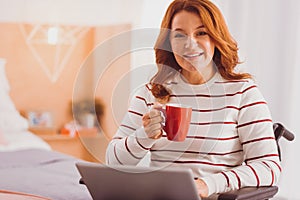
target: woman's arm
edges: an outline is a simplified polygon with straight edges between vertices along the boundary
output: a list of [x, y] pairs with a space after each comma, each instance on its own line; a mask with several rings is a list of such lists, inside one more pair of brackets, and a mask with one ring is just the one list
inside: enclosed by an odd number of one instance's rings
[[156, 110], [149, 110], [153, 106], [153, 102], [149, 94], [149, 90], [145, 87], [138, 92], [133, 98], [131, 102], [130, 106], [122, 122], [119, 127], [117, 132], [112, 139], [108, 146], [106, 154], [106, 160], [108, 164], [127, 165], [135, 165], [139, 163], [144, 157], [159, 137], [161, 133], [160, 131], [161, 127], [160, 123], [161, 121], [160, 113]]
[[247, 186], [270, 186], [275, 184], [278, 180], [281, 170], [277, 147], [273, 130], [273, 124], [268, 107], [263, 97], [260, 92], [254, 84], [251, 82], [244, 87], [251, 88], [241, 95], [241, 101], [240, 110], [237, 121], [237, 129], [240, 141], [244, 154], [245, 165], [240, 166], [226, 171], [203, 178], [209, 189], [209, 194], [223, 192]]

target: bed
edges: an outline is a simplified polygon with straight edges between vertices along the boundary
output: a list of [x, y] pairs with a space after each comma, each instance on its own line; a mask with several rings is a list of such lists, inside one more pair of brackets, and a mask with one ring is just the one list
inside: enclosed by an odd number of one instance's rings
[[9, 95], [9, 84], [5, 75], [5, 60], [0, 58], [0, 199], [32, 199], [83, 200], [92, 199], [85, 185], [79, 184], [80, 176], [75, 166], [75, 162], [85, 162], [85, 161], [51, 150], [50, 146], [39, 137], [28, 131], [28, 123], [26, 119], [22, 117], [16, 108]]

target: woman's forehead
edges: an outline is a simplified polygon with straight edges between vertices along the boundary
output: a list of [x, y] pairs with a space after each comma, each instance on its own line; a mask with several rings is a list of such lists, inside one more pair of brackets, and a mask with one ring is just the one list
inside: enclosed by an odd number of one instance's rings
[[171, 29], [174, 30], [191, 30], [189, 29], [195, 30], [204, 27], [201, 19], [199, 15], [195, 13], [186, 11], [180, 11], [174, 15], [171, 25]]

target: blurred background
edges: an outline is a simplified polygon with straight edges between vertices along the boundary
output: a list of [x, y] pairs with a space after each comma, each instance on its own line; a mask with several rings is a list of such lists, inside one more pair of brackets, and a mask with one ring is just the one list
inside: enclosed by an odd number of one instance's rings
[[[53, 117], [51, 125], [55, 130], [59, 130], [72, 119], [70, 104], [98, 99], [101, 104], [101, 126], [105, 134], [109, 137], [113, 135], [127, 107], [130, 96], [134, 90], [147, 81], [155, 71], [153, 52], [151, 48], [146, 48], [121, 55], [107, 66], [101, 66], [105, 57], [113, 55], [119, 47], [113, 44], [105, 51], [97, 51], [97, 48], [117, 35], [132, 30], [149, 28], [158, 29], [164, 13], [171, 0], [75, 0], [0, 0], [0, 57], [5, 59], [7, 75], [10, 82], [11, 96], [17, 107], [22, 113], [35, 112], [49, 112]], [[300, 131], [298, 114], [300, 113], [300, 61], [300, 0], [211, 0], [216, 3], [223, 13], [232, 34], [238, 43], [240, 59], [244, 63], [239, 66], [240, 70], [249, 72], [253, 75], [270, 107], [274, 122], [281, 122], [297, 136], [294, 142], [281, 141], [283, 156], [283, 171], [279, 184], [279, 192], [275, 199], [300, 199], [300, 195], [297, 191], [297, 182], [300, 178], [299, 168], [300, 162], [297, 154], [300, 150], [298, 135]], [[134, 35], [120, 44], [129, 49], [138, 41]], [[156, 31], [148, 31], [155, 34], [150, 36], [155, 38]]]

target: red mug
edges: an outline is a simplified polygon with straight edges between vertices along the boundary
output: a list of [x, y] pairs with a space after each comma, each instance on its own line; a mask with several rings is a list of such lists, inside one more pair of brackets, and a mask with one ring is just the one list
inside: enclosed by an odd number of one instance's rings
[[173, 141], [184, 141], [187, 135], [189, 128], [191, 119], [192, 109], [191, 107], [182, 105], [180, 104], [167, 104], [162, 108], [158, 110], [161, 110], [164, 116], [164, 122], [163, 129], [166, 133], [167, 135], [167, 139]]

